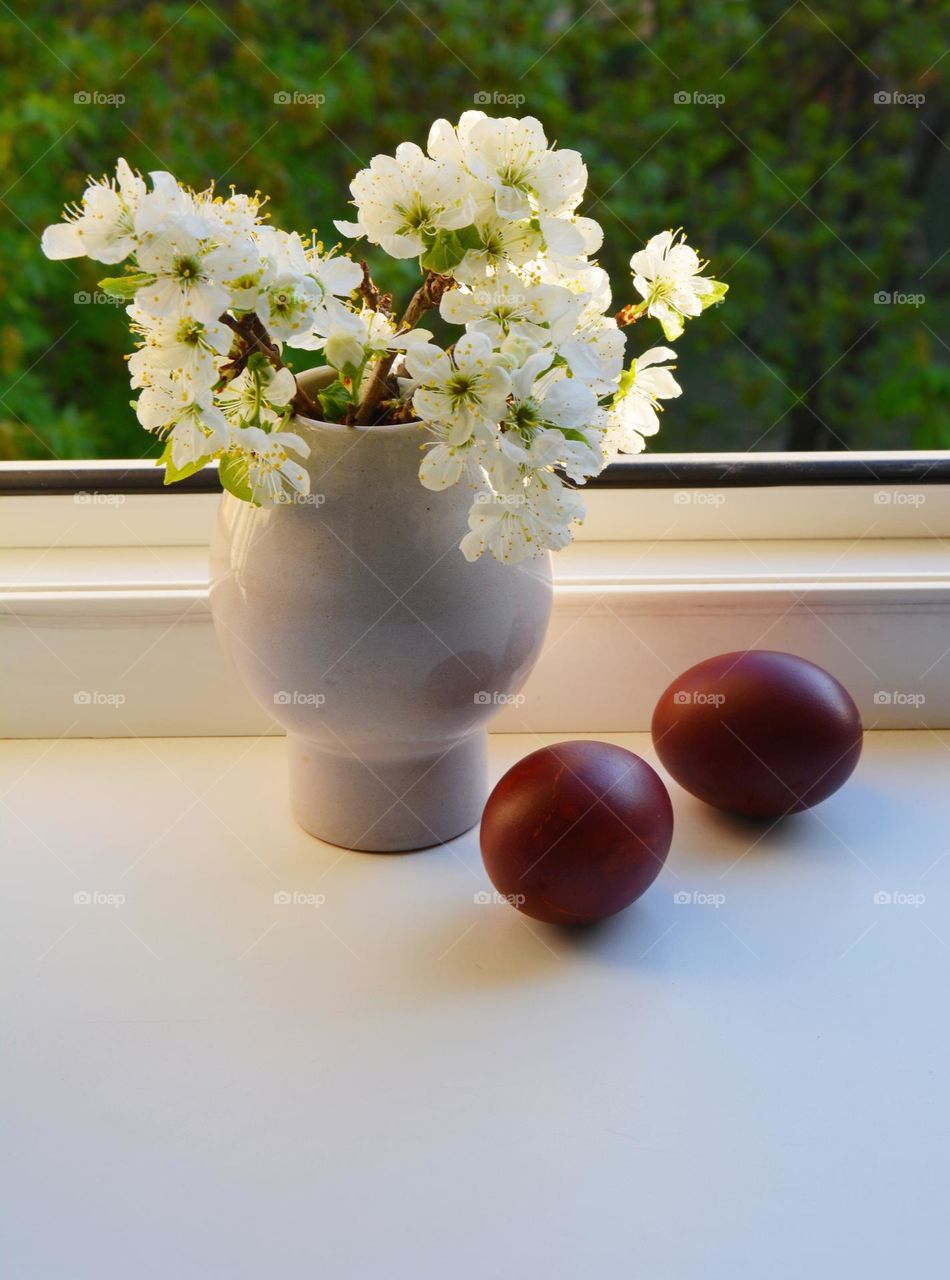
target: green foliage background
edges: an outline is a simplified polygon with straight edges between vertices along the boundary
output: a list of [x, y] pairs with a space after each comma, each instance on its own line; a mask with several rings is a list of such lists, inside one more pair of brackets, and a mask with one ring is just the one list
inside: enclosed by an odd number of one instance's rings
[[[87, 262], [49, 263], [39, 252], [38, 235], [83, 188], [86, 175], [110, 171], [118, 154], [142, 170], [167, 168], [185, 182], [268, 192], [275, 223], [335, 238], [331, 218], [348, 215], [348, 183], [356, 169], [405, 138], [424, 143], [429, 121], [478, 105], [495, 114], [535, 114], [559, 143], [582, 150], [590, 171], [589, 213], [604, 224], [608, 239], [600, 259], [612, 275], [617, 305], [629, 299], [628, 257], [654, 230], [681, 224], [731, 288], [726, 304], [688, 327], [678, 351], [686, 395], [667, 415], [656, 449], [679, 450], [946, 447], [950, 442], [947, 304], [947, 104], [940, 91], [949, 64], [940, 0], [798, 0], [751, 4], [735, 0], [494, 0], [491, 5], [453, 0], [229, 3], [78, 0], [14, 7], [0, 2], [0, 127], [2, 307], [0, 311], [0, 457], [140, 456], [160, 449], [134, 422], [122, 357], [130, 348], [123, 313], [111, 304], [86, 302], [103, 270]], [[412, 270], [376, 264], [380, 282], [408, 293]], [[874, 302], [880, 291], [925, 297], [923, 304]], [[634, 331], [633, 351], [658, 332]], [[893, 100], [921, 93], [921, 105]], [[94, 95], [123, 95], [114, 106]]]

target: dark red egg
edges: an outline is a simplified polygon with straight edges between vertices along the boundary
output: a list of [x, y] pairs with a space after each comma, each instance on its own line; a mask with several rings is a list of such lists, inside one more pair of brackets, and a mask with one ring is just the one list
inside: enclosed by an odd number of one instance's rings
[[481, 822], [481, 849], [486, 869], [495, 888], [523, 913], [548, 923], [579, 924], [600, 920], [625, 908], [642, 895], [661, 871], [672, 840], [673, 812], [667, 789], [655, 771], [640, 757], [620, 747], [597, 741], [570, 741], [539, 749], [522, 759], [501, 778], [488, 799]]
[[855, 769], [862, 749], [862, 724], [856, 704], [841, 683], [820, 667], [793, 654], [771, 651], [746, 651], [719, 655], [697, 664], [671, 683], [657, 704], [652, 721], [653, 744], [664, 767], [686, 791], [717, 808], [752, 817], [774, 817], [810, 808], [839, 789]]

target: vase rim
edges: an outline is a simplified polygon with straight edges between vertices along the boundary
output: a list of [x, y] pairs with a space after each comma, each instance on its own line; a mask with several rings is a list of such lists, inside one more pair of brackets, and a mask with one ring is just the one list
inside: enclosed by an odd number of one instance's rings
[[[407, 434], [415, 429], [424, 428], [426, 424], [418, 419], [403, 423], [348, 424], [295, 415], [293, 421], [298, 426], [337, 433], [386, 434], [384, 435]], [[336, 371], [329, 366], [319, 366], [303, 371], [296, 376], [298, 382], [308, 393], [329, 384], [336, 375]]]

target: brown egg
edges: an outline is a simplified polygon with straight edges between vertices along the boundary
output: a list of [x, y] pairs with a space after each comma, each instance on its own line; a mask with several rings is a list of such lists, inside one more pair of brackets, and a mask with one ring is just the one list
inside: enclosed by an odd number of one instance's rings
[[575, 924], [596, 921], [620, 911], [644, 893], [662, 869], [672, 840], [673, 816], [668, 791], [654, 770], [636, 755], [620, 747], [598, 741], [569, 741], [537, 750], [514, 765], [497, 784], [487, 802], [481, 825], [481, 847], [486, 869], [496, 889], [523, 913], [548, 923]]
[[844, 687], [824, 669], [796, 655], [772, 651], [748, 651], [720, 655], [701, 662], [673, 681], [658, 701], [652, 721], [653, 744], [663, 765], [679, 784], [696, 797], [720, 809], [755, 817], [773, 817], [810, 808], [832, 794], [848, 779], [858, 762], [862, 745], [862, 723], [856, 705]]

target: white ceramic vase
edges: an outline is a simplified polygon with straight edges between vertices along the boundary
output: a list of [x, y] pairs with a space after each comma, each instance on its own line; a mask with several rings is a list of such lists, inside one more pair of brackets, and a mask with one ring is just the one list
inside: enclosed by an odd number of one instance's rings
[[[224, 493], [212, 543], [212, 607], [219, 637], [255, 699], [287, 730], [292, 813], [303, 828], [317, 837], [352, 849], [399, 852], [449, 841], [478, 822], [486, 796], [486, 722], [519, 689], [539, 656], [552, 605], [550, 556], [508, 567], [487, 556], [468, 564], [459, 550], [473, 491], [463, 483], [438, 494], [424, 489], [417, 478], [425, 432], [420, 423], [355, 428], [298, 419], [291, 428], [309, 442], [310, 499], [270, 508], [256, 508]], [[326, 374], [314, 370], [301, 379], [312, 395]]]

